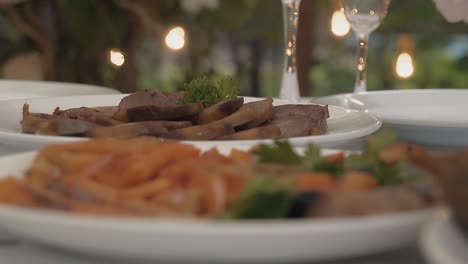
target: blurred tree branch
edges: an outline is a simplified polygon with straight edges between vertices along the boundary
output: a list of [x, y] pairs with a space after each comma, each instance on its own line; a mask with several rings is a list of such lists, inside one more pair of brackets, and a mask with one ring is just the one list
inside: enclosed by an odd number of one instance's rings
[[160, 4], [160, 0], [154, 0], [150, 1], [144, 0], [115, 0], [117, 5], [122, 8], [127, 10], [141, 20], [142, 25], [149, 31], [155, 35], [159, 35], [165, 30], [162, 26], [158, 21], [154, 19], [155, 16], [154, 11], [159, 11]]
[[5, 13], [9, 20], [13, 22], [19, 31], [20, 31], [28, 37], [31, 38], [38, 47], [44, 59], [44, 64], [45, 78], [48, 80], [56, 80], [57, 78], [56, 68], [55, 47], [53, 40], [50, 37], [50, 33], [49, 31], [41, 19], [37, 14], [36, 1], [28, 1], [22, 4], [24, 16], [22, 16], [12, 4], [1, 4], [0, 6], [1, 10]]

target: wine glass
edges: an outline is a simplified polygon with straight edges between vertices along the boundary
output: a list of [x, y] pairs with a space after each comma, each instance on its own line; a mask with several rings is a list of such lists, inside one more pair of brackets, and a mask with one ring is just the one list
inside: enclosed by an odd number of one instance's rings
[[381, 22], [385, 18], [390, 4], [390, 0], [340, 0], [341, 3], [345, 11], [345, 14], [350, 24], [358, 39], [357, 56], [358, 60], [357, 67], [357, 76], [354, 91], [355, 93], [367, 91], [367, 59], [369, 35], [378, 28]]
[[284, 35], [285, 37], [285, 64], [280, 91], [280, 98], [291, 101], [298, 101], [300, 97], [296, 64], [296, 52], [297, 32], [299, 17], [299, 8], [302, 0], [282, 0], [283, 10]]

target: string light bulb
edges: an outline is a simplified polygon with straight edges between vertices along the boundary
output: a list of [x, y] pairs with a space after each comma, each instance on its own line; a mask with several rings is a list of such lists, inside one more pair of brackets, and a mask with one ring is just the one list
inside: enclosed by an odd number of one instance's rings
[[350, 31], [351, 28], [349, 23], [345, 15], [343, 7], [333, 13], [331, 21], [331, 30], [334, 35], [339, 37], [343, 37], [347, 35]]
[[114, 48], [109, 51], [109, 60], [113, 65], [117, 67], [121, 67], [125, 62], [125, 56], [123, 52], [121, 50], [117, 49]]
[[178, 50], [182, 49], [185, 45], [185, 31], [182, 27], [178, 26], [173, 28], [172, 28], [168, 33], [165, 38], [165, 42], [168, 48], [172, 49], [173, 50]]
[[408, 79], [412, 77], [415, 72], [414, 53], [414, 41], [410, 34], [405, 34], [400, 35], [398, 42], [398, 53], [395, 64], [395, 71], [397, 78], [402, 79]]
[[413, 59], [409, 53], [403, 52], [398, 57], [396, 62], [395, 71], [399, 78], [403, 79], [407, 79], [411, 77], [414, 73], [414, 68]]

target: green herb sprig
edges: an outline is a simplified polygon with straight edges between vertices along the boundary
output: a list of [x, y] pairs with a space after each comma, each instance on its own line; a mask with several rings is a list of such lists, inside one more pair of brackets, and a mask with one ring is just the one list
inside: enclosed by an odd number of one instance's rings
[[205, 76], [197, 78], [188, 83], [184, 87], [184, 96], [181, 101], [181, 103], [189, 103], [202, 102], [206, 108], [224, 100], [235, 98], [239, 95], [239, 87], [237, 81], [232, 78], [233, 77], [225, 76], [217, 81], [212, 80], [214, 79], [209, 79]]

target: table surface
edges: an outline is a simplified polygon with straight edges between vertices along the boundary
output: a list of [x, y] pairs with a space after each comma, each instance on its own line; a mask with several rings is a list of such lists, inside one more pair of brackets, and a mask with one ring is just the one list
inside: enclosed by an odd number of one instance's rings
[[[6, 234], [0, 234], [0, 263], [5, 263], [14, 264], [18, 263], [53, 264], [63, 263], [72, 264], [102, 264], [119, 263], [126, 264], [135, 263], [135, 261], [127, 261], [99, 259], [58, 250], [20, 241]], [[322, 262], [320, 263], [333, 264], [398, 264], [402, 263], [407, 264], [424, 264], [426, 263], [420, 254], [416, 244], [412, 246], [413, 247], [374, 256], [328, 262]], [[0, 145], [0, 156], [10, 154], [16, 153], [19, 151], [9, 146]], [[352, 143], [342, 147], [355, 150], [360, 148], [358, 144]], [[158, 264], [164, 262], [150, 262]], [[137, 262], [141, 264], [146, 262]], [[179, 264], [172, 262], [172, 264]]]

